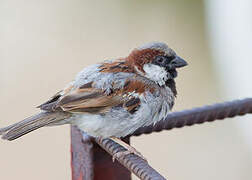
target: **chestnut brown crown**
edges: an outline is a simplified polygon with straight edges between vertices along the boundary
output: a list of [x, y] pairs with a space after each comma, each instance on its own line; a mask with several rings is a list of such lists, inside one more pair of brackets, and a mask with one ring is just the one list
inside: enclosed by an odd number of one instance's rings
[[145, 64], [149, 64], [149, 63], [163, 67], [169, 72], [171, 71], [171, 73], [175, 71], [177, 69], [175, 68], [180, 68], [186, 66], [187, 62], [176, 54], [175, 51], [168, 47], [168, 45], [162, 42], [151, 42], [137, 48], [133, 50], [127, 58], [129, 62], [130, 62], [140, 71], [144, 72], [143, 68]]

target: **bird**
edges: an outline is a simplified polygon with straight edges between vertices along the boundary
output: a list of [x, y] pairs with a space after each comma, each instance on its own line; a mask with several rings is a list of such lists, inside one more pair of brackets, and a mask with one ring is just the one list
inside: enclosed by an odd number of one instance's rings
[[136, 48], [131, 51], [128, 56], [105, 61], [85, 67], [82, 71], [77, 74], [74, 80], [44, 103], [38, 106], [41, 112], [9, 126], [0, 129], [0, 134], [3, 139], [11, 141], [42, 127], [69, 124], [75, 126], [92, 137], [99, 138], [107, 138], [111, 139], [125, 147], [126, 151], [114, 155], [113, 158], [132, 153], [144, 158], [136, 149], [122, 141], [121, 138], [128, 136], [141, 127], [152, 125], [164, 119], [170, 113], [177, 95], [175, 80], [177, 76], [177, 69], [189, 65], [186, 61], [177, 55], [166, 43], [160, 42], [150, 42]]

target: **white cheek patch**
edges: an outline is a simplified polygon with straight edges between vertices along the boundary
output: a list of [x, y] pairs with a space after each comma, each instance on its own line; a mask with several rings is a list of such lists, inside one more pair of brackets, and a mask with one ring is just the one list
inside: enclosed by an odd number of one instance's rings
[[147, 78], [152, 80], [161, 86], [166, 84], [164, 83], [169, 79], [168, 74], [164, 67], [161, 67], [157, 65], [152, 64], [148, 63], [150, 64], [145, 64], [143, 67], [144, 72], [145, 70], [145, 77], [147, 77]]

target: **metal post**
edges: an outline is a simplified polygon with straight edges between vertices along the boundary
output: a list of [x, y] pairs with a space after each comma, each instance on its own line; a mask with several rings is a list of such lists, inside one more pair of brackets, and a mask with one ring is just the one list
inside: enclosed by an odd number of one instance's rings
[[131, 175], [129, 171], [121, 165], [118, 161], [112, 162], [112, 157], [104, 150], [98, 145], [95, 142], [92, 138], [87, 135], [82, 133], [79, 129], [73, 126], [71, 129], [71, 155], [72, 161], [71, 159], [72, 173], [72, 180], [119, 180], [117, 179], [124, 180], [131, 180]]

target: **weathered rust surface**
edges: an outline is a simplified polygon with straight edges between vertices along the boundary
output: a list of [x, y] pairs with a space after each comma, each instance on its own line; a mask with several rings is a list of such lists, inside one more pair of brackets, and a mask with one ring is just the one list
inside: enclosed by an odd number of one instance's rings
[[[138, 156], [134, 154], [129, 154], [127, 155], [119, 157], [116, 157], [117, 161], [118, 161], [126, 168], [131, 172], [135, 174], [139, 179], [146, 180], [166, 180], [166, 178], [164, 177], [149, 165], [147, 161]], [[95, 141], [105, 150], [110, 154], [113, 155], [116, 153], [121, 152], [126, 150], [124, 147], [118, 144], [112, 140], [110, 139], [106, 139], [96, 138]]]
[[71, 127], [71, 158], [72, 176], [72, 180], [92, 180], [94, 176], [93, 167], [93, 143], [90, 137], [86, 135], [83, 136], [83, 135], [79, 129], [75, 127]]
[[109, 154], [93, 141], [93, 139], [86, 135], [82, 133], [79, 129], [75, 127], [71, 127], [71, 156], [72, 176], [72, 180], [119, 180], [117, 179], [124, 180], [130, 180], [131, 176], [130, 172], [119, 163], [116, 161], [112, 163], [112, 158]]
[[94, 151], [94, 179], [97, 180], [129, 180], [131, 179], [131, 175], [129, 170], [128, 170], [119, 163], [118, 161], [112, 162], [112, 156], [110, 155], [97, 144], [95, 142], [93, 153]]

